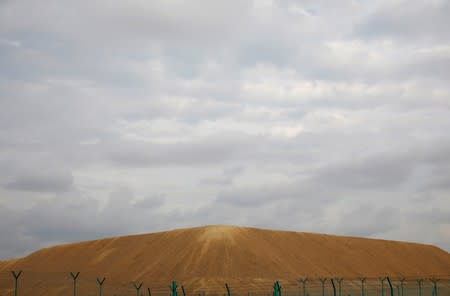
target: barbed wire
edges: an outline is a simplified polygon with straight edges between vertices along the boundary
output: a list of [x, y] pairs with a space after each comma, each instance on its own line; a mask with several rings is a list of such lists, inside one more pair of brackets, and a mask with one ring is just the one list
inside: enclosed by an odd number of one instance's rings
[[[366, 293], [364, 296], [380, 295], [381, 291], [389, 291], [385, 276], [371, 277], [332, 277], [328, 276], [320, 277], [310, 277], [303, 275], [296, 278], [285, 278], [281, 275], [278, 279], [258, 278], [242, 278], [234, 277], [205, 279], [201, 277], [183, 277], [177, 281], [179, 290], [183, 287], [186, 294], [191, 296], [214, 295], [222, 296], [227, 294], [225, 283], [229, 285], [233, 296], [262, 296], [271, 295], [274, 280], [278, 280], [281, 284], [285, 295], [294, 296], [305, 296], [307, 291], [309, 296], [320, 295], [332, 295], [333, 290], [331, 280], [332, 279], [339, 284], [339, 296], [359, 295], [362, 287]], [[170, 295], [170, 282], [161, 278], [147, 278], [143, 276], [138, 279], [125, 279], [106, 273], [100, 276], [92, 272], [82, 272], [77, 280], [80, 295], [87, 296], [96, 296], [98, 288], [97, 278], [107, 277], [104, 287], [104, 295], [116, 296], [135, 295], [137, 291], [133, 287], [133, 283], [143, 283], [143, 288], [139, 296], [144, 295], [153, 296]], [[23, 270], [18, 280], [19, 290], [24, 291], [23, 295], [28, 295], [32, 291], [39, 295], [38, 291], [56, 291], [48, 294], [70, 295], [73, 280], [67, 271], [58, 271], [46, 272]], [[401, 296], [418, 295], [418, 289], [429, 289], [437, 287], [445, 293], [439, 295], [450, 295], [450, 275], [427, 274], [402, 276], [395, 275], [390, 278], [391, 283], [397, 292], [396, 296]], [[0, 271], [0, 296], [11, 296], [14, 289], [14, 277], [10, 271]], [[388, 296], [388, 292], [381, 294], [381, 295]], [[303, 281], [307, 279], [303, 288]], [[405, 295], [404, 290], [410, 294]], [[178, 296], [182, 296], [181, 291]]]

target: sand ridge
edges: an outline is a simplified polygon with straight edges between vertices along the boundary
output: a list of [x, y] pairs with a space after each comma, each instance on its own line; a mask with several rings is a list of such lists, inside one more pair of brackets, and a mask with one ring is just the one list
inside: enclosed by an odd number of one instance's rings
[[355, 278], [360, 276], [375, 277], [388, 275], [397, 276], [435, 276], [448, 275], [450, 271], [450, 254], [443, 250], [430, 245], [402, 242], [287, 231], [277, 231], [254, 228], [219, 225], [213, 225], [155, 233], [118, 237], [56, 246], [39, 250], [23, 258], [6, 263], [0, 263], [0, 273], [20, 269], [43, 277], [58, 272], [80, 271], [84, 275], [102, 275], [113, 281], [125, 283], [130, 281], [169, 282], [173, 279], [194, 283], [206, 283], [210, 281], [225, 281], [229, 279], [267, 280], [278, 279], [295, 279], [301, 276], [315, 277], [324, 276]]

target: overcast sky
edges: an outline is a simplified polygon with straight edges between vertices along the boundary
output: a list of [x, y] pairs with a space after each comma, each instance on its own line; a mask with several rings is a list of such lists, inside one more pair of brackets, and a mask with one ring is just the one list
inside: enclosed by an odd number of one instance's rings
[[434, 244], [450, 252], [450, 17], [450, 1], [440, 0], [418, 1], [311, 1], [196, 1], [50, 0], [44, 1], [0, 0], [0, 259], [21, 256], [41, 247], [60, 243], [210, 224], [226, 224], [411, 241]]

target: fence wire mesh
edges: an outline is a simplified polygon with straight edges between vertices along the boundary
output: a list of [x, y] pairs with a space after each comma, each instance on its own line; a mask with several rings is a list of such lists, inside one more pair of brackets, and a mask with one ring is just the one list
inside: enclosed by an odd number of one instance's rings
[[[39, 272], [25, 271], [17, 278], [17, 290], [15, 286], [15, 278], [11, 272], [1, 271], [0, 276], [0, 296], [42, 296], [46, 295], [89, 296], [174, 296], [171, 290], [171, 282], [163, 280], [142, 278], [133, 280], [115, 279], [106, 275], [106, 280], [101, 286], [97, 280], [101, 281], [104, 276], [85, 273], [81, 273], [75, 281], [69, 272]], [[278, 279], [281, 285], [281, 296], [431, 296], [450, 296], [450, 276], [417, 277], [401, 278], [394, 277], [390, 278], [392, 290], [386, 278], [367, 278], [363, 281], [359, 278], [335, 278], [332, 282], [330, 278], [309, 278], [303, 283], [302, 278], [285, 280]], [[230, 279], [226, 281], [198, 279], [178, 279], [177, 284], [177, 292], [178, 296], [210, 296], [227, 296], [226, 282], [228, 284], [232, 296], [273, 296], [273, 285], [276, 279]], [[141, 287], [136, 289], [141, 283]]]

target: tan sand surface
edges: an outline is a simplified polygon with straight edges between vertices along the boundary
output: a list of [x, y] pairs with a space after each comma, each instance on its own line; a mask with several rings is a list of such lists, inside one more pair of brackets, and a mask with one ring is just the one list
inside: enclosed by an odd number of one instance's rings
[[10, 292], [5, 274], [11, 270], [23, 270], [23, 289], [33, 291], [33, 295], [53, 295], [69, 292], [71, 282], [68, 276], [68, 271], [80, 271], [80, 290], [92, 291], [96, 288], [95, 276], [106, 277], [110, 287], [129, 287], [132, 281], [144, 281], [145, 284], [166, 289], [173, 278], [192, 291], [198, 291], [209, 287], [222, 286], [224, 282], [241, 283], [243, 287], [270, 286], [275, 279], [291, 281], [305, 275], [311, 278], [324, 277], [341, 277], [355, 279], [362, 276], [375, 278], [388, 275], [392, 277], [448, 277], [450, 273], [450, 253], [431, 245], [393, 241], [296, 232], [266, 230], [262, 229], [218, 225], [104, 239], [55, 246], [39, 250], [23, 258], [0, 263], [0, 295], [5, 295]]

